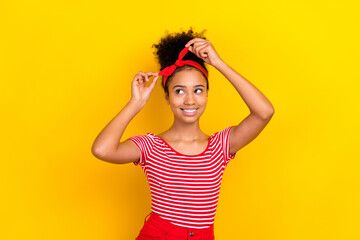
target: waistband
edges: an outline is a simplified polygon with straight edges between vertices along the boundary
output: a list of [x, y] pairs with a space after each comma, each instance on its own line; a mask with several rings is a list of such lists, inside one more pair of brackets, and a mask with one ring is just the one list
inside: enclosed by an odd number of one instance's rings
[[[158, 213], [152, 212], [151, 213], [145, 217], [145, 222], [147, 222], [150, 224], [154, 224], [161, 232], [165, 232], [171, 235], [172, 236], [184, 239], [198, 239], [199, 237], [202, 239], [213, 239], [214, 237], [214, 224], [207, 228], [202, 229], [190, 228], [179, 226], [172, 223], [166, 219], [162, 218]], [[147, 221], [146, 218], [150, 215], [150, 216]]]

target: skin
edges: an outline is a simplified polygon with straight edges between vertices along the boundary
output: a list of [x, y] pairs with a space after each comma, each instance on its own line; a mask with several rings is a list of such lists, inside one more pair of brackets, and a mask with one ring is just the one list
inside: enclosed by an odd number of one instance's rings
[[[179, 72], [174, 76], [169, 84], [169, 95], [165, 95], [166, 100], [170, 107], [174, 115], [174, 121], [170, 129], [158, 135], [166, 141], [172, 148], [181, 153], [189, 155], [195, 155], [203, 152], [207, 148], [209, 136], [200, 131], [199, 120], [205, 110], [208, 99], [208, 94], [206, 88], [206, 80], [200, 71], [194, 69], [188, 70], [188, 69]], [[195, 113], [187, 113], [186, 110], [195, 110]]]
[[[206, 107], [207, 100], [206, 81], [202, 74], [197, 69], [178, 71], [173, 77], [169, 85], [169, 95], [165, 95], [166, 100], [170, 107], [174, 115], [174, 121], [171, 127], [166, 131], [158, 135], [177, 151], [184, 154], [193, 155], [203, 152], [206, 148], [209, 136], [202, 132], [199, 125], [199, 120]], [[210, 41], [198, 38], [194, 38], [187, 43], [184, 47], [190, 46], [189, 50], [222, 73], [225, 77], [234, 87], [250, 110], [250, 114], [231, 129], [229, 137], [229, 141], [230, 155], [235, 153], [255, 139], [270, 121], [274, 113], [274, 108], [268, 99], [251, 83], [237, 72], [221, 59]], [[134, 117], [145, 105], [148, 100], [159, 77], [158, 73], [150, 72], [140, 72], [134, 76], [132, 83], [132, 96], [130, 100], [120, 112], [107, 124], [94, 141], [92, 148], [93, 155], [102, 160], [113, 163], [121, 164], [133, 162], [139, 160], [140, 152], [136, 144], [129, 140], [120, 142], [122, 136], [128, 124]], [[194, 114], [186, 114], [183, 110], [198, 109]], [[154, 78], [148, 87], [144, 84], [149, 81], [150, 76]]]

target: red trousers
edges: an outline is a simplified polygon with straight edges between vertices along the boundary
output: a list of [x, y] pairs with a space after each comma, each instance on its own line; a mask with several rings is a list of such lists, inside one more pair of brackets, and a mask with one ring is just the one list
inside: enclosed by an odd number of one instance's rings
[[204, 229], [196, 229], [183, 227], [175, 225], [171, 223], [167, 220], [162, 218], [157, 214], [152, 212], [147, 216], [151, 215], [146, 222], [146, 216], [145, 218], [144, 225], [139, 234], [136, 240], [150, 240], [154, 239], [161, 240], [215, 240], [214, 233], [214, 225], [208, 228]]

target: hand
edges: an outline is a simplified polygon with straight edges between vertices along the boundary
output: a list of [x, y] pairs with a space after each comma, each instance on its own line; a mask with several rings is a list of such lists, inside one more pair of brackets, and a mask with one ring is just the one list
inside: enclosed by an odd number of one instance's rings
[[[132, 82], [132, 92], [131, 101], [134, 101], [139, 102], [143, 105], [145, 105], [149, 98], [159, 77], [158, 73], [152, 72], [145, 72], [145, 73], [140, 71], [135, 76]], [[149, 76], [154, 76], [154, 77], [151, 83], [147, 88], [144, 84], [149, 81]]]
[[[207, 63], [213, 66], [222, 61], [211, 42], [208, 40], [203, 39], [199, 38], [195, 38], [191, 40], [185, 45], [185, 48], [189, 46], [189, 51], [193, 53], [198, 57], [205, 61]], [[194, 44], [191, 47], [190, 45]]]

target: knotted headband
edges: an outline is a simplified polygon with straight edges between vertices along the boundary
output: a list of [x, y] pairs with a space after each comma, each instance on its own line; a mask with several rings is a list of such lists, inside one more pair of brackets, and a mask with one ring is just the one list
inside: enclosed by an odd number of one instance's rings
[[165, 85], [168, 78], [178, 67], [183, 67], [181, 66], [188, 65], [193, 66], [199, 69], [206, 77], [207, 80], [208, 78], [208, 73], [204, 67], [203, 67], [198, 63], [194, 61], [190, 60], [186, 60], [184, 61], [182, 60], [184, 56], [185, 56], [189, 49], [189, 47], [185, 47], [179, 54], [178, 60], [176, 60], [175, 64], [172, 65], [165, 68], [161, 71], [160, 71], [158, 75], [162, 75], [163, 77], [163, 85], [165, 89]]

